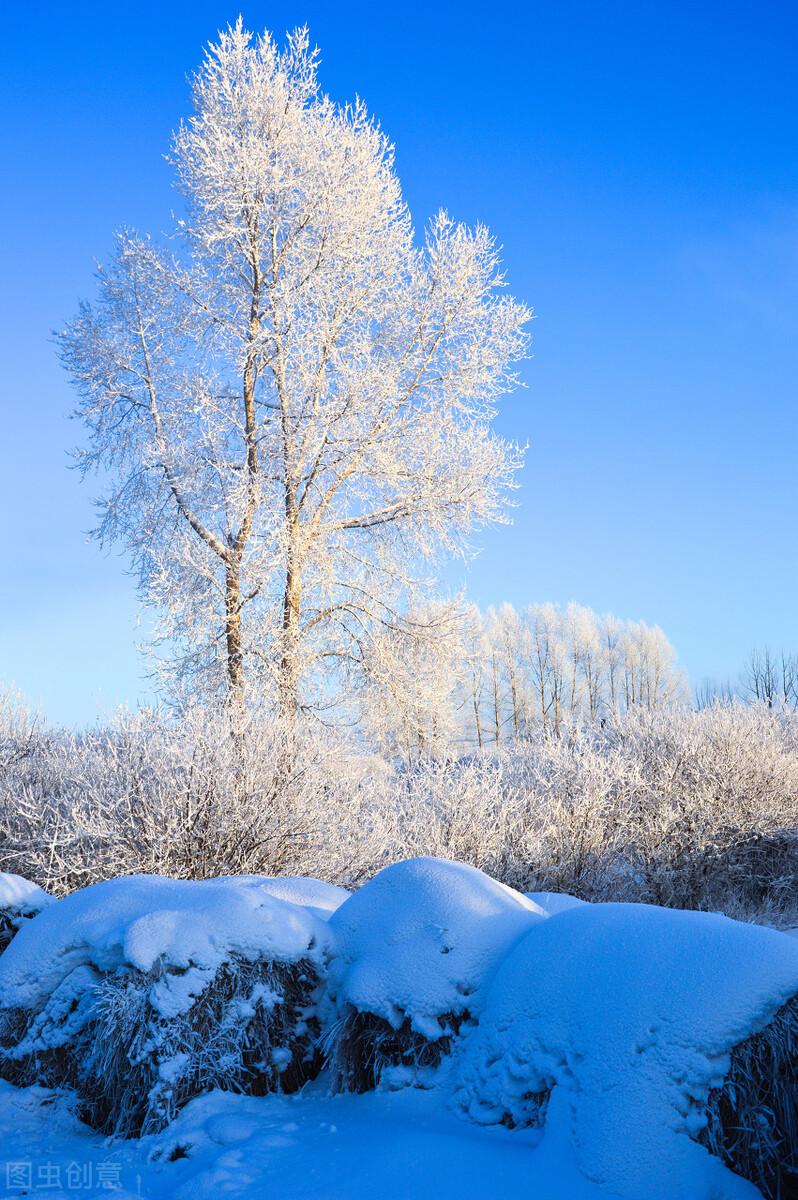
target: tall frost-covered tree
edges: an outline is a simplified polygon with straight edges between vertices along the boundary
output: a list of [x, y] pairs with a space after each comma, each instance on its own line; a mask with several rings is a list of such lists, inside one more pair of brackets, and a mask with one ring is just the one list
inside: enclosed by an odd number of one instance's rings
[[101, 467], [111, 481], [98, 530], [101, 539], [119, 539], [131, 553], [144, 597], [162, 613], [158, 632], [175, 682], [207, 693], [225, 693], [240, 712], [251, 695], [271, 694], [287, 716], [311, 700], [327, 670], [361, 663], [375, 624], [396, 619], [426, 558], [464, 550], [474, 530], [499, 518], [521, 455], [491, 430], [496, 401], [515, 384], [514, 366], [526, 350], [529, 310], [506, 294], [495, 245], [486, 228], [467, 229], [441, 212], [416, 239], [394, 168], [392, 147], [360, 102], [340, 108], [321, 92], [306, 30], [296, 31], [281, 50], [268, 34], [255, 38], [237, 23], [210, 48], [193, 83], [193, 114], [175, 135], [171, 157], [186, 206], [167, 248], [132, 233], [119, 234], [114, 259], [99, 273], [99, 295], [62, 334], [62, 355], [80, 394], [79, 412], [89, 433], [81, 464]]

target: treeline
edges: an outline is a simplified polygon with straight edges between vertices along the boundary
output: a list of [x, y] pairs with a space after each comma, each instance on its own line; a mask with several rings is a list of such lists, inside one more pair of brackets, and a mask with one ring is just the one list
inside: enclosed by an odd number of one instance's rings
[[481, 749], [527, 740], [540, 734], [557, 736], [580, 722], [599, 723], [637, 707], [652, 709], [688, 699], [686, 677], [676, 661], [676, 653], [661, 628], [597, 613], [580, 605], [535, 604], [518, 611], [510, 603], [482, 612], [475, 606], [440, 602], [410, 614], [400, 625], [388, 624], [370, 641], [366, 687], [360, 699], [360, 718], [368, 734], [382, 749], [406, 760], [446, 757], [469, 748]]
[[715, 680], [705, 680], [696, 689], [695, 699], [696, 707], [701, 709], [719, 701], [727, 703], [737, 699], [762, 703], [768, 707], [792, 710], [798, 709], [798, 654], [784, 650], [775, 651], [768, 647], [754, 649], [750, 654], [736, 683], [729, 680], [721, 683]]

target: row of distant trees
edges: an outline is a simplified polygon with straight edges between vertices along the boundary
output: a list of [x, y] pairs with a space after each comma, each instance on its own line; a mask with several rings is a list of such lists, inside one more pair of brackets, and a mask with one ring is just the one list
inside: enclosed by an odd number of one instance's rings
[[695, 698], [697, 708], [702, 709], [717, 701], [726, 702], [736, 699], [751, 700], [764, 704], [770, 708], [798, 709], [798, 654], [783, 650], [775, 651], [766, 647], [751, 651], [737, 682], [706, 680], [697, 687]]
[[692, 696], [672, 643], [659, 627], [598, 613], [580, 605], [533, 604], [519, 610], [509, 603], [482, 612], [476, 605], [441, 600], [414, 611], [398, 625], [386, 624], [370, 643], [364, 683], [352, 699], [367, 736], [384, 751], [406, 761], [535, 740], [541, 735], [557, 737], [579, 725], [599, 726], [634, 709], [655, 709], [675, 705], [703, 710], [715, 704], [754, 702], [775, 710], [798, 710], [798, 654], [764, 648], [752, 650], [736, 682], [703, 682]]
[[542, 734], [556, 736], [576, 722], [599, 722], [637, 706], [653, 708], [687, 699], [687, 683], [670, 642], [660, 628], [596, 613], [580, 605], [533, 604], [519, 611], [510, 604], [482, 612], [474, 605], [439, 602], [411, 614], [400, 626], [387, 625], [371, 643], [366, 686], [360, 696], [360, 711], [366, 729], [383, 749], [407, 759], [448, 754], [455, 746], [483, 748]]

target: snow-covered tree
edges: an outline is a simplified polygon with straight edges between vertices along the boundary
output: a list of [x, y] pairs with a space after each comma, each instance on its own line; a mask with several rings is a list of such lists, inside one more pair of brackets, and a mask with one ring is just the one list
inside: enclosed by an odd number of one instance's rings
[[600, 616], [585, 606], [570, 604], [565, 609], [549, 602], [530, 606], [519, 612], [509, 603], [482, 613], [474, 608], [471, 621], [477, 631], [466, 640], [467, 677], [471, 682], [462, 706], [464, 737], [480, 746], [531, 737], [537, 729], [556, 736], [576, 723], [594, 723], [637, 706], [652, 708], [686, 700], [686, 684], [672, 647], [660, 628], [624, 621], [610, 615]]
[[468, 611], [456, 602], [436, 600], [412, 610], [398, 623], [379, 626], [369, 641], [368, 653], [364, 666], [364, 685], [361, 690], [361, 716], [364, 730], [382, 750], [405, 761], [444, 757], [451, 752], [456, 740], [457, 721], [463, 707], [463, 692], [469, 677], [466, 649], [468, 633]]
[[474, 529], [502, 518], [505, 496], [521, 454], [491, 430], [496, 401], [515, 384], [514, 365], [526, 353], [528, 309], [505, 294], [495, 243], [483, 226], [470, 231], [441, 212], [418, 241], [394, 171], [392, 146], [358, 101], [343, 108], [321, 93], [306, 30], [298, 30], [281, 50], [268, 34], [254, 38], [238, 24], [220, 35], [193, 81], [194, 113], [175, 135], [171, 157], [186, 209], [167, 248], [131, 233], [121, 233], [111, 265], [100, 271], [98, 302], [84, 306], [62, 337], [63, 357], [80, 393], [79, 412], [90, 434], [81, 458], [84, 468], [102, 467], [110, 480], [98, 535], [123, 542], [132, 556], [145, 599], [161, 611], [159, 634], [174, 681], [206, 694], [225, 692], [242, 711], [249, 693], [272, 694], [286, 716], [330, 691], [325, 668], [358, 664], [378, 620], [395, 622], [425, 559], [462, 550]]

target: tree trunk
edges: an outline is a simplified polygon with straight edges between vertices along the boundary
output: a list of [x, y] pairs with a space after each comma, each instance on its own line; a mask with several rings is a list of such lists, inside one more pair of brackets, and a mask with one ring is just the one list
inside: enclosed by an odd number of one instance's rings
[[498, 674], [495, 652], [492, 657], [492, 675], [493, 695], [494, 717], [494, 726], [495, 744], [498, 745], [500, 740], [500, 712], [499, 697]]
[[289, 557], [283, 603], [283, 640], [280, 664], [279, 687], [279, 705], [280, 717], [291, 725], [298, 714], [299, 703], [300, 614], [301, 610], [301, 575], [299, 565], [293, 552], [289, 552]]
[[511, 694], [512, 710], [515, 741], [519, 740], [520, 725], [516, 675], [514, 661], [512, 655], [508, 649], [508, 666]]
[[225, 581], [225, 624], [228, 688], [228, 695], [232, 719], [236, 727], [239, 731], [243, 724], [245, 708], [244, 689], [244, 671], [241, 629], [241, 592], [240, 563], [235, 561], [227, 563]]
[[472, 690], [472, 701], [475, 724], [476, 735], [479, 749], [483, 749], [483, 739], [479, 708], [479, 701], [475, 685]]

